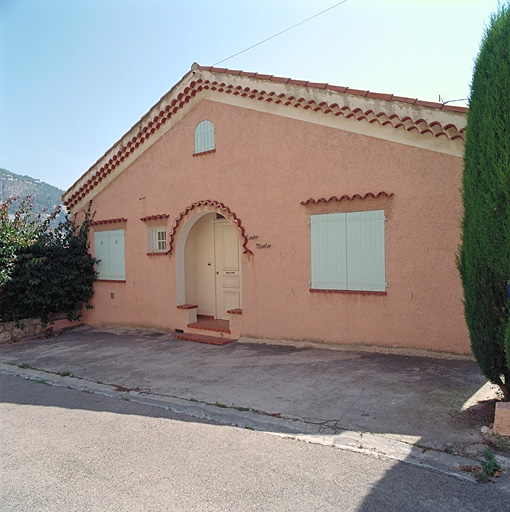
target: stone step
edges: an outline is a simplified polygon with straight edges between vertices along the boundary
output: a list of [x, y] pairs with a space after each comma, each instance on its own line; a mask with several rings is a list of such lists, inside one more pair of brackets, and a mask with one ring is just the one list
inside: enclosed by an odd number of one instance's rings
[[228, 344], [236, 340], [233, 339], [220, 337], [211, 336], [195, 333], [174, 333], [173, 336], [175, 339], [191, 341], [221, 346]]

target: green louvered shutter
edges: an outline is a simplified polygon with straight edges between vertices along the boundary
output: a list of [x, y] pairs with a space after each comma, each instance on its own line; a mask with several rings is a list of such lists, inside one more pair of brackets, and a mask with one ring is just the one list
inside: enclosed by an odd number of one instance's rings
[[112, 231], [96, 232], [94, 235], [95, 257], [101, 261], [95, 266], [99, 274], [98, 279], [125, 280], [125, 262], [124, 239], [124, 230], [114, 230]]
[[346, 213], [347, 276], [348, 290], [371, 291], [385, 291], [385, 258], [384, 225], [385, 216], [383, 210]]
[[385, 241], [384, 226], [385, 216], [383, 210], [358, 212], [312, 215], [310, 220], [311, 228], [311, 251], [312, 273], [311, 285], [312, 289], [335, 290], [372, 291], [386, 291], [385, 268]]
[[215, 135], [214, 126], [212, 122], [207, 120], [202, 121], [196, 126], [194, 140], [195, 146], [195, 154], [204, 152], [209, 151], [215, 149]]
[[311, 215], [311, 252], [312, 270], [311, 287], [314, 289], [328, 289], [345, 290], [347, 285], [346, 237], [346, 229], [345, 214], [341, 213], [334, 214]]

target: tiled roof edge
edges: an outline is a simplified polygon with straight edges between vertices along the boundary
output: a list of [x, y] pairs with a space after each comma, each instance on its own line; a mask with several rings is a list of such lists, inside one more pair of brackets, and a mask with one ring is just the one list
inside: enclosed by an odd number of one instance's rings
[[382, 191], [376, 194], [369, 192], [363, 195], [355, 194], [351, 196], [347, 195], [343, 195], [339, 197], [335, 196], [330, 197], [329, 199], [323, 198], [316, 199], [312, 198], [309, 199], [300, 203], [301, 205], [306, 206], [313, 204], [325, 203], [334, 202], [339, 202], [343, 200], [351, 201], [355, 199], [359, 199], [363, 200], [368, 198], [372, 198], [376, 199], [380, 197], [392, 197], [394, 193], [389, 193]]
[[95, 220], [90, 222], [91, 227], [92, 226], [117, 223], [122, 223], [127, 222], [127, 218], [115, 218], [115, 219]]
[[352, 89], [348, 87], [333, 85], [326, 83], [317, 83], [289, 78], [251, 72], [247, 72], [240, 70], [231, 70], [227, 68], [216, 68], [212, 66], [206, 66], [198, 65], [197, 69], [219, 74], [221, 73], [248, 77], [263, 80], [273, 81], [277, 83], [288, 83], [308, 87], [325, 89], [333, 91], [389, 101], [398, 101], [425, 107], [461, 113], [467, 113], [468, 109], [467, 107], [448, 105], [444, 103], [426, 101], [415, 98], [393, 95], [395, 94], [382, 93], [365, 90]]
[[[448, 119], [444, 129], [435, 117], [428, 122], [422, 118], [415, 122], [399, 106], [400, 116], [394, 112], [374, 111], [374, 105], [368, 103], [365, 111], [358, 106], [352, 110], [346, 104], [342, 106], [337, 103], [329, 103], [319, 98], [315, 101], [313, 93], [309, 98], [293, 96], [303, 92], [290, 89], [288, 94], [282, 91], [282, 84], [296, 85], [300, 87], [310, 87], [318, 92], [331, 91], [342, 94], [350, 94], [362, 97], [369, 102], [379, 100], [405, 103], [435, 111], [443, 110], [462, 115], [468, 109], [402, 97], [329, 85], [245, 72], [204, 66], [193, 64], [191, 70], [166, 94], [88, 170], [62, 195], [66, 208], [71, 210], [79, 203], [83, 201], [97, 185], [105, 179], [137, 149], [155, 133], [174, 115], [202, 91], [213, 91], [300, 108], [370, 123], [377, 123], [383, 126], [389, 125], [396, 129], [457, 141], [464, 141], [464, 127], [458, 128]], [[248, 77], [266, 81], [271, 81], [275, 86], [275, 90], [258, 90], [258, 84], [253, 82], [244, 86], [234, 83], [220, 83], [218, 73], [228, 74], [237, 77]], [[210, 79], [201, 76], [200, 70], [211, 73]]]

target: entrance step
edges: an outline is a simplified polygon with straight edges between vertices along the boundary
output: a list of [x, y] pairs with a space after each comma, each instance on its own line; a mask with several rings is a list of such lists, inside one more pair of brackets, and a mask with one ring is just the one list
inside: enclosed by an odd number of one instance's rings
[[191, 329], [210, 331], [222, 333], [230, 334], [229, 321], [227, 320], [208, 318], [201, 315], [198, 315], [196, 322], [187, 324], [187, 327]]
[[234, 339], [225, 338], [206, 335], [195, 333], [174, 333], [173, 335], [174, 339], [184, 340], [222, 346], [230, 343], [234, 341]]

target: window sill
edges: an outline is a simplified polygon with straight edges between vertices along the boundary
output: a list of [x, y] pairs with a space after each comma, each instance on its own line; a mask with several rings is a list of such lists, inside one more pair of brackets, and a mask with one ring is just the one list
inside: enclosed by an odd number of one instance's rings
[[343, 290], [323, 289], [308, 289], [312, 293], [333, 293], [337, 294], [370, 295], [383, 295], [383, 296], [387, 295], [387, 291], [373, 291], [351, 290]]
[[203, 151], [198, 153], [194, 153], [193, 156], [194, 157], [200, 156], [208, 154], [215, 153], [216, 151], [216, 149], [210, 149], [212, 150]]
[[117, 283], [126, 283], [126, 280], [124, 279], [103, 279], [99, 278], [101, 279], [96, 279], [96, 282], [100, 282]]
[[164, 256], [169, 254], [169, 252], [167, 251], [162, 251], [158, 252], [149, 252], [145, 254], [148, 256]]

